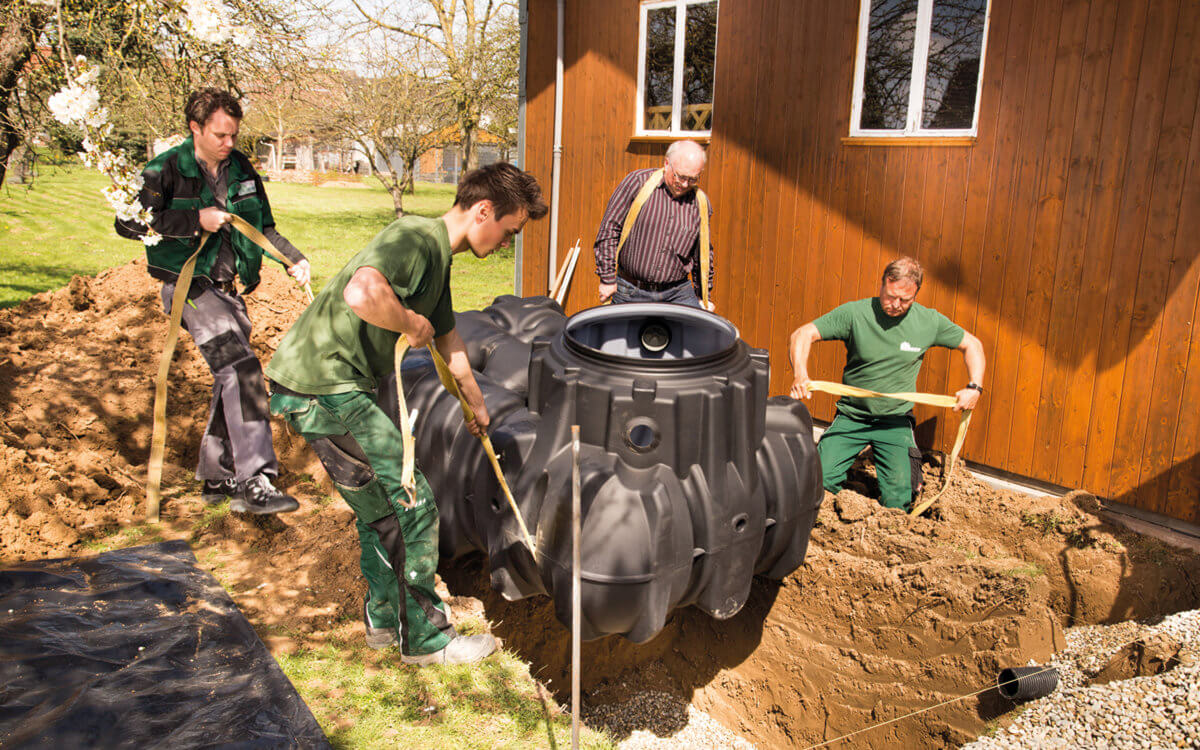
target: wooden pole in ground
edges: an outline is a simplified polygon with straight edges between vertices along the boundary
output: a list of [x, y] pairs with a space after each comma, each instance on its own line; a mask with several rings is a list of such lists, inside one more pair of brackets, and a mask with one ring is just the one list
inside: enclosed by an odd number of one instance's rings
[[561, 306], [565, 299], [581, 249], [580, 244], [581, 239], [577, 239], [577, 241], [570, 252], [565, 263], [564, 273], [554, 296], [555, 301]]
[[579, 744], [580, 709], [581, 607], [581, 494], [579, 456], [580, 450], [579, 425], [572, 425], [572, 456], [573, 460], [572, 477], [572, 749], [578, 750]]

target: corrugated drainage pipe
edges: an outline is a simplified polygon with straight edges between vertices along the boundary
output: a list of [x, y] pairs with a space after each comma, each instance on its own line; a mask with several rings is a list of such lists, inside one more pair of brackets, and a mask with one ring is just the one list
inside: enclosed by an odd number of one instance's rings
[[1002, 670], [997, 677], [998, 689], [1002, 696], [1013, 701], [1026, 701], [1048, 696], [1057, 686], [1060, 677], [1056, 668], [1042, 666], [1011, 667]]

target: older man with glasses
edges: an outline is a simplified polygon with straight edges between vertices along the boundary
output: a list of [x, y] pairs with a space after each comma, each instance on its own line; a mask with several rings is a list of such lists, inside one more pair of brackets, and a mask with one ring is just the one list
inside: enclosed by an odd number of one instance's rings
[[709, 299], [714, 273], [710, 226], [712, 210], [707, 197], [696, 185], [707, 163], [703, 147], [690, 139], [673, 142], [667, 150], [663, 167], [659, 169], [642, 169], [629, 173], [616, 188], [609, 200], [594, 245], [596, 272], [600, 279], [599, 292], [600, 302], [671, 302], [714, 310], [715, 306]]

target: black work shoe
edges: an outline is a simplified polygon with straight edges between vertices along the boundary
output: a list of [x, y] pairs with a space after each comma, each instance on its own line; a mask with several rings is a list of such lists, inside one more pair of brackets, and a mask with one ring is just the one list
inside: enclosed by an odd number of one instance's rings
[[238, 495], [239, 489], [237, 481], [232, 478], [218, 480], [204, 480], [201, 496], [202, 501], [207, 504], [216, 504], [221, 502], [228, 498], [232, 498]]
[[263, 515], [298, 510], [299, 504], [296, 499], [275, 488], [268, 475], [258, 474], [245, 481], [242, 485], [238, 494], [231, 500], [230, 509], [236, 512], [258, 514]]

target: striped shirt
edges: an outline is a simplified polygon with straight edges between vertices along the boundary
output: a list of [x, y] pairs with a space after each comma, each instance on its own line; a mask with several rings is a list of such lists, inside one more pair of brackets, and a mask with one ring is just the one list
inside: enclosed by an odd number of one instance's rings
[[[664, 181], [656, 189], [643, 206], [620, 254], [620, 266], [624, 274], [643, 281], [658, 283], [682, 281], [691, 276], [699, 297], [699, 286], [692, 272], [697, 265], [699, 249], [699, 218], [695, 190], [690, 190], [678, 198], [672, 197]], [[617, 250], [624, 221], [636, 196], [655, 169], [635, 170], [625, 177], [610, 197], [594, 245], [596, 271], [602, 283], [615, 284], [617, 273]], [[710, 248], [708, 286], [711, 293], [715, 266]], [[710, 203], [709, 212], [711, 221], [712, 208]]]

